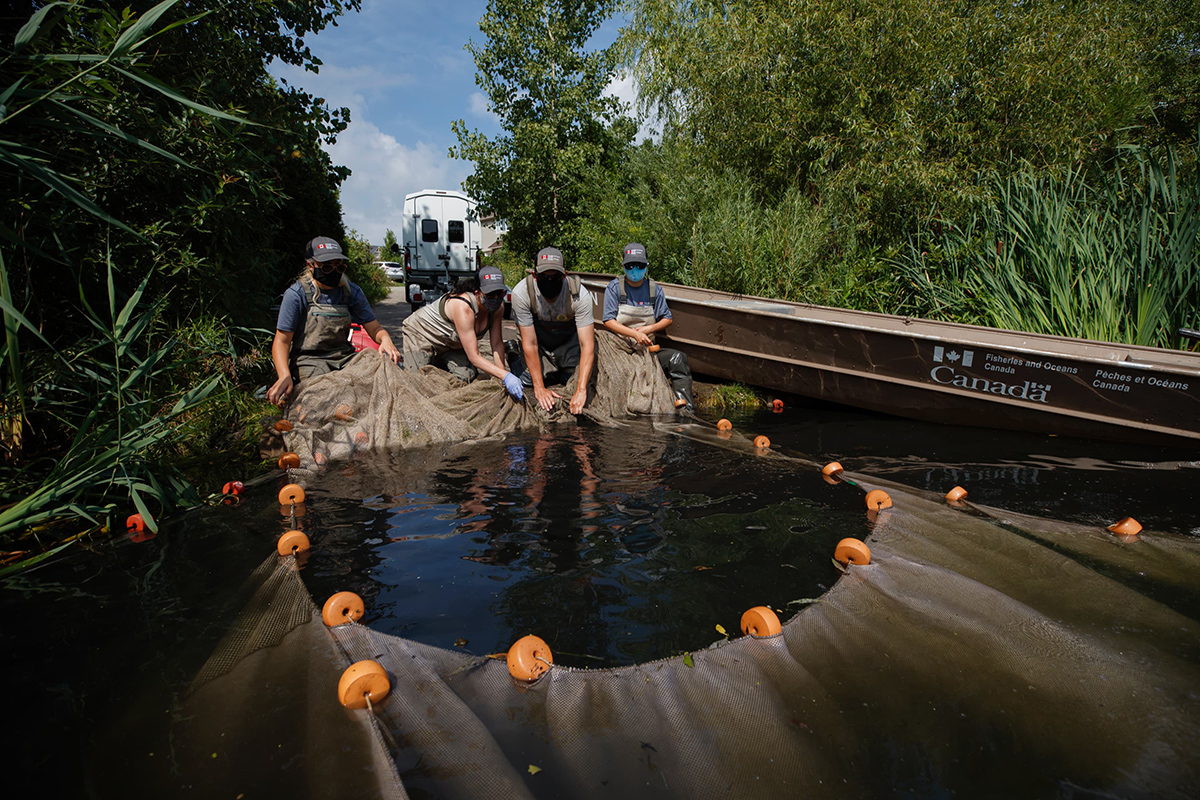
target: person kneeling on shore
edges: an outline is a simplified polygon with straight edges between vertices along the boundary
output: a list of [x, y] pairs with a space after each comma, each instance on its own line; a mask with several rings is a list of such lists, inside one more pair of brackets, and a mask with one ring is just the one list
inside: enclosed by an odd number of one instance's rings
[[545, 411], [550, 412], [557, 401], [566, 398], [545, 386], [551, 376], [543, 375], [542, 359], [549, 361], [556, 371], [554, 379], [565, 384], [578, 371], [576, 388], [569, 401], [569, 412], [574, 415], [580, 414], [587, 402], [587, 390], [595, 362], [595, 338], [591, 296], [582, 286], [578, 276], [567, 277], [562, 253], [555, 247], [547, 247], [538, 252], [534, 271], [512, 291], [513, 312], [520, 334], [520, 350], [512, 355], [513, 369], [524, 386], [532, 387], [539, 406]]
[[268, 389], [267, 398], [272, 404], [283, 405], [300, 381], [342, 368], [357, 354], [349, 340], [351, 322], [356, 323], [378, 344], [380, 353], [398, 364], [400, 354], [389, 334], [377, 320], [362, 290], [345, 278], [347, 260], [340, 244], [329, 237], [316, 237], [306, 245], [306, 264], [297, 281], [284, 292], [278, 315], [276, 331], [272, 345], [272, 357], [278, 380]]
[[[436, 302], [422, 307], [403, 321], [402, 326], [405, 368], [413, 371], [430, 364], [444, 369], [463, 381], [472, 382], [482, 372], [502, 380], [508, 393], [518, 400], [524, 398], [521, 383], [508, 369], [502, 340], [503, 302], [507, 289], [500, 270], [484, 267], [473, 277], [458, 280], [451, 292]], [[490, 361], [481, 354], [478, 340], [487, 334], [492, 357]]]
[[[648, 262], [644, 246], [638, 243], [629, 243], [624, 250], [623, 260], [624, 278], [614, 278], [605, 289], [602, 317], [603, 326], [611, 332], [630, 338], [637, 344], [648, 347], [654, 344], [653, 334], [669, 327], [673, 321], [664, 293], [653, 280], [647, 277]], [[657, 353], [657, 359], [670, 381], [675, 398], [675, 407], [689, 412], [693, 410], [692, 378], [686, 354], [675, 349], [660, 348]]]

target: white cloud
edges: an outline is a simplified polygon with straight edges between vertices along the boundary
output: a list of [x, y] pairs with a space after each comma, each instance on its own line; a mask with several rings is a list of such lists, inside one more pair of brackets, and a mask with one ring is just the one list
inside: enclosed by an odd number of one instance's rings
[[639, 126], [634, 141], [638, 143], [648, 138], [658, 142], [661, 138], [662, 121], [656, 116], [645, 117], [639, 112], [638, 103], [640, 92], [636, 81], [633, 76], [627, 74], [614, 76], [605, 89], [605, 94], [617, 98], [628, 106], [627, 113]]
[[350, 167], [353, 175], [342, 184], [341, 195], [344, 223], [375, 244], [381, 243], [388, 227], [400, 235], [404, 195], [427, 188], [461, 190], [461, 182], [471, 171], [470, 163], [450, 159], [445, 149], [425, 142], [418, 142], [412, 147], [406, 146], [361, 117], [355, 119], [329, 151], [334, 163]]
[[487, 116], [491, 114], [491, 110], [487, 96], [481, 92], [475, 92], [470, 95], [470, 113], [477, 116]]

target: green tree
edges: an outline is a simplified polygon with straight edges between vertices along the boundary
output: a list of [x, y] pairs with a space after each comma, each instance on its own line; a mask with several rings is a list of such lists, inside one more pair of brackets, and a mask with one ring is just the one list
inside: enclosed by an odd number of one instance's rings
[[450, 148], [450, 157], [473, 161], [475, 170], [464, 182], [464, 189], [479, 201], [481, 213], [493, 213], [508, 226], [505, 249], [528, 262], [539, 248], [553, 244], [575, 258], [581, 245], [581, 221], [586, 213], [586, 187], [599, 173], [611, 175], [635, 130], [618, 100], [603, 93], [614, 73], [616, 57], [613, 47], [590, 52], [585, 48], [593, 32], [613, 11], [615, 0], [544, 0], [536, 4], [520, 0], [490, 0], [486, 14], [479, 23], [487, 43], [467, 45], [477, 64], [476, 82], [484, 89], [505, 132], [493, 139], [468, 129], [462, 119], [452, 125], [459, 146]]
[[195, 420], [182, 420], [229, 382], [251, 362], [234, 352], [232, 315], [246, 321], [263, 312], [273, 285], [292, 275], [312, 229], [342, 233], [336, 188], [345, 172], [332, 167], [320, 145], [345, 127], [346, 115], [305, 94], [277, 85], [264, 68], [270, 58], [317, 68], [301, 39], [358, 1], [314, 0], [277, 6], [265, 0], [231, 3], [211, 0], [114, 3], [74, 1], [24, 4], [30, 16], [0, 35], [0, 235], [0, 295], [4, 321], [2, 398], [5, 463], [0, 468], [1, 537], [34, 522], [83, 519], [96, 526], [113, 522], [131, 500], [153, 528], [153, 513], [199, 499], [172, 463], [173, 440]]
[[389, 229], [386, 230], [384, 241], [381, 247], [380, 255], [382, 260], [395, 260], [403, 256], [403, 251], [399, 243], [393, 230]]
[[867, 248], [899, 244], [921, 214], [958, 218], [981, 196], [980, 172], [1012, 168], [1023, 160], [1040, 168], [1111, 159], [1119, 142], [1138, 139], [1185, 141], [1197, 125], [1194, 83], [1199, 72], [1196, 0], [1100, 0], [1084, 3], [931, 0], [761, 0], [636, 0], [624, 38], [625, 54], [649, 104], [664, 116], [669, 132], [691, 142], [713, 173], [734, 165], [753, 180], [761, 197], [772, 202], [794, 186], [816, 198], [839, 221], [842, 246]]

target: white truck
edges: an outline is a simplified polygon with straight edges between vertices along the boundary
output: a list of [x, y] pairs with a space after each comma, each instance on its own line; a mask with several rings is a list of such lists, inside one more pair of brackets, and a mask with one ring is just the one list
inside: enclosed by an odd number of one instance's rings
[[406, 195], [402, 231], [402, 243], [404, 255], [404, 276], [408, 300], [414, 312], [424, 305], [437, 300], [450, 289], [458, 278], [471, 276], [480, 267], [482, 256], [482, 231], [475, 200], [458, 191], [428, 189]]

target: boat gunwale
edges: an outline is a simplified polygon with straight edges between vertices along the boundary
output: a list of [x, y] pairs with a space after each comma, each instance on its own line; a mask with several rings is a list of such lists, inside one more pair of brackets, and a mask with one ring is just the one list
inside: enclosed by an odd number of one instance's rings
[[[1069, 358], [1092, 363], [1138, 370], [1157, 370], [1200, 378], [1200, 353], [1188, 351], [1076, 338], [1050, 334], [1032, 333], [954, 322], [948, 322], [874, 312], [838, 308], [704, 289], [679, 284], [656, 282], [666, 290], [681, 290], [685, 294], [672, 293], [668, 295], [670, 303], [690, 304], [754, 316], [764, 316], [804, 323], [931, 341], [952, 341], [979, 347], [999, 348], [1049, 358]], [[831, 316], [802, 316], [795, 313], [759, 308], [735, 307], [721, 300], [774, 305], [800, 310], [820, 312]], [[588, 289], [596, 287], [589, 279], [603, 280], [600, 291], [616, 276], [597, 273], [578, 273]], [[1045, 350], [1022, 340], [1029, 340], [1064, 345], [1059, 349]], [[857, 320], [862, 319], [892, 322], [895, 328]], [[701, 298], [687, 297], [687, 293], [703, 293], [715, 296]], [[1148, 357], [1143, 361], [1124, 357], [1145, 353]], [[940, 335], [936, 332], [944, 329], [959, 332]], [[850, 317], [850, 320], [830, 317]], [[667, 330], [663, 335], [670, 338]]]

